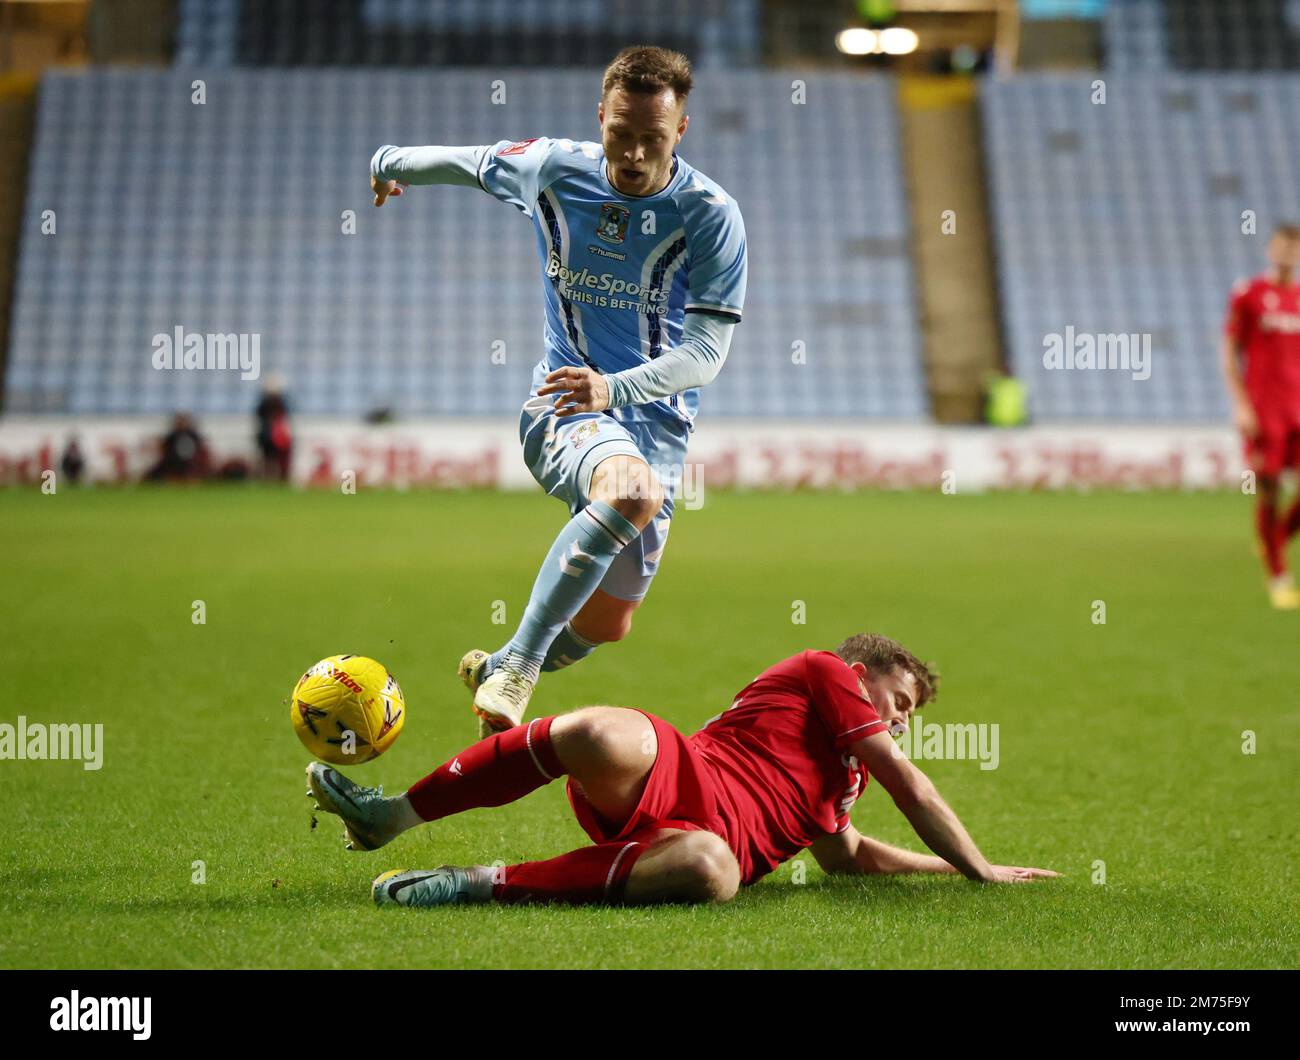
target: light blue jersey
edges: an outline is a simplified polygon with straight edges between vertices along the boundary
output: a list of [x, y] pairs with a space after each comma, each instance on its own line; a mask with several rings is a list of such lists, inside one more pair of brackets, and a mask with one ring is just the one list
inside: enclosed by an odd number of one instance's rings
[[[476, 171], [480, 186], [495, 197], [517, 207], [534, 221], [543, 269], [546, 316], [544, 358], [534, 374], [534, 391], [547, 372], [566, 365], [592, 367], [608, 375], [644, 364], [680, 343], [686, 312], [708, 312], [739, 321], [746, 290], [747, 253], [744, 227], [738, 205], [721, 187], [676, 155], [669, 184], [657, 194], [639, 197], [622, 194], [609, 183], [602, 144], [564, 139], [537, 138], [518, 142], [501, 141], [485, 151]], [[697, 386], [644, 404], [609, 410], [618, 419], [664, 418], [690, 426], [698, 409], [699, 391]]]

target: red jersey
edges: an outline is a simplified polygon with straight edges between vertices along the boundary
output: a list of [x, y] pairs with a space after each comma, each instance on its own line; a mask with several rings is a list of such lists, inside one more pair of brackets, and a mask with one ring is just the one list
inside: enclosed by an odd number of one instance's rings
[[714, 771], [718, 815], [726, 829], [726, 838], [740, 865], [742, 883], [754, 882], [822, 836], [847, 829], [850, 809], [869, 781], [866, 769], [847, 750], [858, 740], [888, 729], [860, 688], [857, 674], [833, 652], [808, 650], [773, 665], [742, 690], [731, 707], [688, 740]]
[[1232, 290], [1224, 332], [1239, 342], [1245, 360], [1244, 383], [1250, 402], [1259, 410], [1283, 412], [1290, 418], [1300, 420], [1300, 283], [1278, 284], [1267, 273], [1240, 281]]

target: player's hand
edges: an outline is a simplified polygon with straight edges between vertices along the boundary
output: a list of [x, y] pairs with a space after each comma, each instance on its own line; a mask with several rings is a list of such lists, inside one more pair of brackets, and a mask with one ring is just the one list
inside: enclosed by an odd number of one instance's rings
[[1240, 432], [1247, 438], [1254, 438], [1258, 432], [1258, 420], [1252, 405], [1247, 401], [1239, 401], [1236, 405], [1235, 416], [1236, 424]]
[[564, 367], [551, 372], [546, 376], [544, 385], [536, 391], [539, 396], [553, 394], [559, 395], [554, 402], [557, 419], [585, 412], [599, 412], [609, 407], [609, 384], [600, 373], [585, 367]]
[[400, 197], [403, 193], [401, 188], [408, 187], [408, 183], [394, 180], [382, 181], [371, 175], [370, 183], [374, 196], [373, 204], [377, 207], [382, 206], [388, 197]]
[[991, 866], [993, 873], [993, 878], [985, 882], [1008, 883], [1025, 883], [1042, 878], [1057, 878], [1061, 874], [1051, 870], [1030, 867], [1002, 866]]

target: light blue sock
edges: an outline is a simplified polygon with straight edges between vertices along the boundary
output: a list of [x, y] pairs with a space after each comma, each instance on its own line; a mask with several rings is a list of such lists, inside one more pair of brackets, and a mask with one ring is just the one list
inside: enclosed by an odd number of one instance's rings
[[552, 672], [566, 667], [581, 660], [593, 652], [599, 644], [587, 640], [573, 630], [571, 623], [566, 623], [550, 646], [541, 668], [542, 672]]
[[558, 535], [539, 571], [524, 616], [514, 636], [489, 662], [488, 672], [505, 663], [535, 681], [550, 647], [566, 624], [581, 608], [599, 585], [616, 555], [641, 532], [610, 505], [597, 500], [575, 515]]

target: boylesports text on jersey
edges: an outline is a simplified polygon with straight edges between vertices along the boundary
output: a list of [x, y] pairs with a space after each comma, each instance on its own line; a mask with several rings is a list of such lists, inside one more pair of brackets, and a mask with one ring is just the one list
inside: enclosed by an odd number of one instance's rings
[[[588, 268], [576, 271], [564, 265], [557, 254], [552, 250], [547, 258], [546, 275], [556, 281], [562, 296], [574, 301], [617, 309], [631, 309], [644, 314], [662, 314], [666, 312], [670, 291], [652, 287], [624, 279], [609, 272], [596, 273]], [[629, 298], [617, 297], [625, 293]]]

